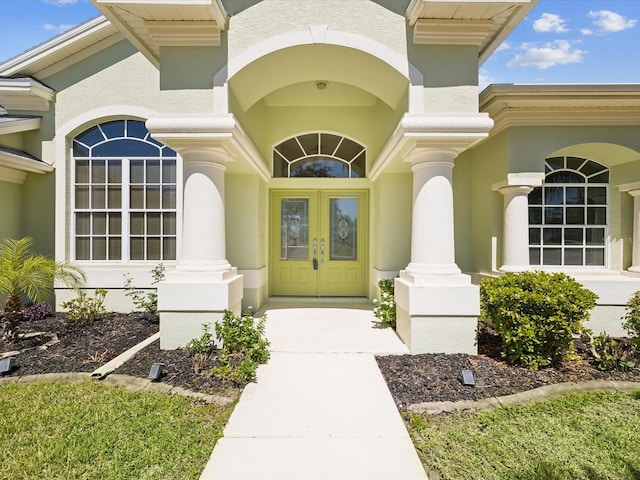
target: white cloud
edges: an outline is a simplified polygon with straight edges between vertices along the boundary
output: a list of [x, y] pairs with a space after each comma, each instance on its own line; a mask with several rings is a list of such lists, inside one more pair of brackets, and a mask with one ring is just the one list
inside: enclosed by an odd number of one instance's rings
[[583, 28], [579, 31], [583, 34], [581, 35], [588, 36], [593, 35], [593, 30], [585, 28]]
[[487, 86], [495, 81], [487, 71], [483, 69], [479, 70], [478, 85], [479, 91], [480, 91], [484, 90]]
[[559, 65], [563, 65], [573, 63], [580, 63], [584, 55], [588, 52], [574, 48], [569, 41], [563, 40], [558, 40], [544, 44], [540, 48], [534, 44], [528, 43], [522, 44], [523, 53], [517, 55], [506, 65], [510, 67], [531, 67], [539, 69], [544, 69]]
[[57, 6], [61, 6], [77, 4], [79, 0], [41, 0], [45, 3], [50, 4]]
[[70, 29], [76, 25], [72, 24], [62, 24], [56, 25], [49, 23], [47, 23], [41, 26], [45, 30], [54, 32], [59, 33], [61, 33]]
[[536, 32], [553, 32], [558, 33], [567, 32], [568, 30], [565, 25], [565, 20], [560, 17], [559, 15], [547, 13], [543, 13], [541, 17], [533, 22], [533, 27]]
[[603, 32], [617, 32], [632, 28], [637, 24], [637, 19], [630, 19], [614, 12], [606, 10], [601, 10], [599, 11], [590, 11], [588, 15], [592, 19], [594, 24]]
[[510, 44], [506, 41], [499, 45], [495, 52], [506, 51], [504, 50], [509, 50], [512, 48]]

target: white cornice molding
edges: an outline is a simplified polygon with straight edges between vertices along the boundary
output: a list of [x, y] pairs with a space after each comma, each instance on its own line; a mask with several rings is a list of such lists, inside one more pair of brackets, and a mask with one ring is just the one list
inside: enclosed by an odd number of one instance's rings
[[492, 136], [509, 127], [528, 126], [640, 126], [640, 84], [615, 84], [609, 85], [585, 84], [583, 85], [491, 85], [480, 94], [480, 110], [488, 113], [494, 120], [495, 126], [491, 133]]
[[27, 73], [31, 75], [37, 74], [40, 69], [38, 65], [49, 61], [48, 57], [55, 54], [63, 56], [69, 56], [77, 52], [75, 45], [84, 41], [91, 43], [93, 37], [104, 38], [116, 34], [116, 30], [104, 16], [100, 16], [91, 20], [21, 54], [1, 64], [0, 65], [0, 76], [10, 76], [23, 74]]
[[51, 103], [55, 97], [55, 91], [32, 78], [0, 78], [0, 103], [7, 111], [48, 111]]
[[39, 117], [13, 117], [9, 116], [9, 121], [0, 121], [0, 135], [4, 135], [36, 130], [40, 128], [42, 119]]
[[635, 182], [631, 183], [625, 184], [618, 186], [619, 191], [624, 192], [626, 192], [633, 196], [639, 196], [640, 194], [640, 182]]
[[232, 114], [216, 115], [191, 115], [175, 115], [154, 117], [147, 120], [146, 126], [153, 138], [171, 147], [179, 153], [181, 149], [204, 148], [213, 148], [220, 152], [221, 146], [227, 153], [225, 161], [234, 161], [238, 158], [244, 158], [256, 172], [265, 180], [270, 179], [270, 172], [258, 151]]
[[221, 30], [215, 21], [193, 21], [189, 22], [179, 21], [145, 21], [145, 24], [150, 34], [158, 45], [163, 46], [219, 46], [221, 42]]
[[494, 22], [487, 20], [461, 20], [439, 19], [419, 19], [415, 24], [413, 40], [415, 44], [448, 45], [475, 45], [480, 46], [485, 40], [488, 35]]
[[538, 187], [542, 185], [545, 176], [545, 172], [522, 172], [518, 173], [507, 173], [507, 180], [496, 183], [492, 185], [492, 191], [498, 191], [506, 187]]
[[455, 150], [458, 154], [486, 138], [493, 125], [493, 121], [486, 113], [452, 114], [443, 114], [433, 113], [415, 114], [407, 113], [402, 118], [392, 135], [383, 148], [376, 162], [372, 167], [368, 175], [373, 181], [393, 162], [398, 160], [414, 147], [438, 149]]

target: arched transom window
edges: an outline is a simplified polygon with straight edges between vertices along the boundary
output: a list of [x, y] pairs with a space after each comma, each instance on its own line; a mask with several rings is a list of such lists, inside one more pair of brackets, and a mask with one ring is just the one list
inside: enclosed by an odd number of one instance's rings
[[174, 151], [151, 138], [143, 121], [124, 119], [98, 124], [79, 134], [73, 141], [73, 229], [75, 261], [143, 261], [176, 260], [177, 155]]
[[604, 166], [594, 161], [582, 158], [569, 156], [549, 158], [545, 163], [546, 175], [542, 187], [535, 188], [529, 195], [529, 231], [530, 261], [531, 265], [554, 266], [605, 266], [608, 234], [608, 196], [609, 170]]
[[366, 176], [366, 149], [361, 145], [345, 137], [327, 133], [310, 133], [290, 138], [277, 145], [273, 151], [273, 163], [274, 177], [319, 177], [342, 178], [361, 178]]

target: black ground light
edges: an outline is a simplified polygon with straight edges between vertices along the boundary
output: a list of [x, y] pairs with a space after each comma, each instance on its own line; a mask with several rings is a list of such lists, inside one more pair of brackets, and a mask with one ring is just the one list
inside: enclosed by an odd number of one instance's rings
[[164, 363], [155, 363], [153, 364], [152, 364], [148, 378], [152, 381], [159, 381], [162, 375], [162, 371], [165, 365]]

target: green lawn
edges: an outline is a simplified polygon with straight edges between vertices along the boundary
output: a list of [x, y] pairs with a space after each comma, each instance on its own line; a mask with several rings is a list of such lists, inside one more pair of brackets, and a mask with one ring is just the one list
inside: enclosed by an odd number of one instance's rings
[[433, 418], [427, 415], [408, 414], [408, 422], [412, 437], [426, 470], [439, 473], [441, 479], [459, 480], [470, 479], [574, 480], [589, 479], [625, 480], [640, 479], [640, 391], [632, 395], [617, 393], [577, 394], [533, 405], [498, 409], [493, 412]]
[[199, 403], [187, 398], [175, 397], [157, 393], [131, 393], [93, 381], [80, 383], [50, 383], [12, 384], [0, 387], [0, 445], [2, 456], [0, 463], [0, 479], [177, 479], [198, 479], [216, 442], [222, 435], [222, 431], [233, 408]]

